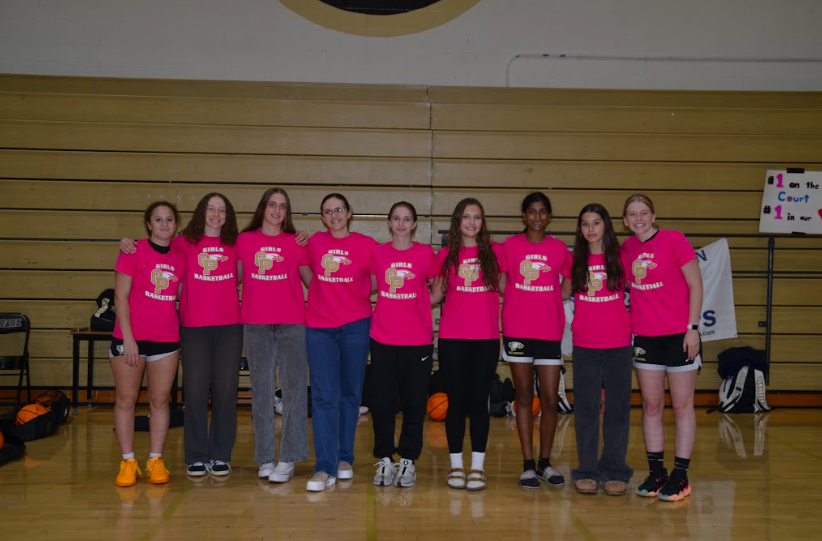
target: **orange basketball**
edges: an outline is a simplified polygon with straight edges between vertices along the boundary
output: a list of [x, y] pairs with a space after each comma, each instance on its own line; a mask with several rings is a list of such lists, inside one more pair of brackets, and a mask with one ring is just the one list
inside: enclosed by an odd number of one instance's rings
[[0, 450], [4, 448], [5, 443], [4, 437], [1, 430], [0, 432]]
[[30, 404], [21, 408], [18, 412], [16, 419], [16, 426], [20, 426], [39, 416], [48, 412], [49, 410], [41, 405], [37, 404]]
[[446, 393], [440, 392], [431, 395], [427, 402], [427, 412], [431, 419], [435, 421], [442, 421], [445, 419], [448, 407], [448, 397]]
[[[541, 404], [540, 400], [538, 396], [534, 396], [532, 403], [532, 414], [534, 417], [538, 416], [541, 412]], [[515, 414], [517, 409], [517, 403], [515, 400], [513, 406]]]

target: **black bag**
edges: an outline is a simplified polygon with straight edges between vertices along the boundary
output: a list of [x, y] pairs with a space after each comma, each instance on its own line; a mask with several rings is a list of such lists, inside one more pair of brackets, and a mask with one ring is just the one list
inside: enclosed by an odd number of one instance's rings
[[495, 373], [492, 381], [489, 399], [489, 411], [491, 416], [496, 417], [505, 417], [508, 413], [507, 407], [509, 402], [513, 401], [514, 397], [514, 387], [509, 377], [505, 381], [501, 381], [499, 374]]
[[71, 403], [67, 395], [61, 391], [57, 390], [50, 390], [43, 393], [36, 398], [34, 402], [55, 412], [54, 418], [58, 426], [64, 424], [67, 420]]
[[723, 379], [719, 389], [719, 410], [725, 413], [750, 413], [771, 410], [766, 401], [764, 371], [766, 367], [764, 352], [749, 347], [729, 348], [718, 355], [718, 373]]
[[98, 309], [90, 319], [90, 329], [96, 331], [113, 331], [115, 326], [116, 317], [114, 301], [114, 289], [106, 289], [98, 296], [97, 301]]
[[61, 423], [59, 419], [61, 415], [59, 411], [50, 409], [36, 403], [32, 403], [24, 406], [18, 410], [15, 423], [15, 434], [24, 442], [30, 441], [42, 438], [53, 434]]

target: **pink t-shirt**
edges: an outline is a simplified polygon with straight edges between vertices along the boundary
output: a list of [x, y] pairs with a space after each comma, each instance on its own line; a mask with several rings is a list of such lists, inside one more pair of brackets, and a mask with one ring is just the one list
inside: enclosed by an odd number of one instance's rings
[[560, 285], [561, 272], [563, 265], [570, 257], [570, 253], [563, 242], [548, 235], [543, 242], [536, 244], [529, 242], [524, 234], [518, 234], [505, 240], [503, 244], [508, 272], [502, 312], [503, 335], [510, 337], [557, 341], [561, 341], [565, 323], [565, 316]]
[[234, 247], [223, 244], [220, 237], [203, 236], [197, 244], [192, 244], [183, 237], [179, 236], [172, 240], [172, 246], [184, 254], [186, 261], [186, 273], [184, 278], [179, 308], [182, 325], [186, 327], [196, 327], [230, 325], [239, 323], [239, 303], [237, 289], [237, 261]]
[[[180, 324], [176, 307], [177, 294], [181, 279], [185, 272], [185, 259], [181, 251], [172, 246], [168, 254], [161, 254], [151, 247], [147, 239], [137, 240], [137, 252], [133, 254], [120, 253], [114, 270], [133, 277], [128, 301], [131, 327], [133, 338], [140, 341], [168, 342], [178, 342]], [[113, 333], [116, 338], [123, 338], [118, 319]]]
[[[580, 292], [575, 293], [574, 314], [572, 325], [573, 341], [574, 345], [587, 348], [604, 349], [630, 346], [632, 341], [630, 317], [625, 304], [624, 287], [615, 292], [607, 288], [607, 275], [604, 254], [590, 254], [588, 260], [588, 289], [586, 293]], [[567, 279], [571, 279], [572, 258], [569, 258], [561, 273]]]
[[371, 291], [370, 271], [372, 254], [377, 243], [373, 238], [354, 232], [343, 238], [335, 238], [327, 231], [315, 233], [309, 240], [308, 249], [310, 264], [314, 274], [309, 290], [306, 323], [308, 327], [323, 328], [334, 328], [372, 316], [370, 295]]
[[632, 329], [634, 334], [642, 336], [661, 336], [684, 333], [689, 323], [689, 289], [681, 268], [696, 257], [693, 247], [681, 232], [669, 230], [659, 230], [654, 237], [643, 243], [634, 236], [627, 238], [622, 245], [623, 254], [623, 264], [630, 283], [630, 301]]
[[390, 345], [422, 345], [431, 344], [433, 340], [433, 330], [429, 290], [426, 282], [437, 274], [435, 253], [430, 246], [414, 242], [409, 249], [400, 251], [394, 248], [390, 242], [377, 246], [374, 250], [370, 272], [376, 277], [378, 296], [371, 323], [370, 336], [379, 343]]
[[305, 324], [305, 299], [298, 267], [308, 266], [307, 249], [295, 243], [295, 234], [282, 233], [274, 236], [264, 235], [260, 229], [239, 234], [236, 246], [237, 255], [242, 264], [243, 274], [240, 322], [244, 324]]
[[[468, 248], [462, 248], [459, 254], [458, 274], [451, 270], [448, 282], [448, 288], [443, 302], [438, 337], [458, 339], [500, 339], [499, 327], [500, 313], [498, 292], [488, 290], [483, 283], [483, 277], [478, 258], [478, 246]], [[507, 271], [506, 262], [502, 245], [493, 242], [493, 249], [498, 261], [501, 274]], [[444, 246], [436, 255], [438, 274], [442, 275], [444, 262], [449, 250]]]

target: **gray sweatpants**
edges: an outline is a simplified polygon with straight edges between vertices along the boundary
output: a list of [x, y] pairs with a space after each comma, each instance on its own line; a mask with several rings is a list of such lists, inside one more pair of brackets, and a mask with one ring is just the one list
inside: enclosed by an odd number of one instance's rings
[[306, 348], [305, 326], [290, 324], [269, 325], [245, 324], [244, 329], [244, 344], [249, 366], [252, 388], [252, 412], [255, 435], [255, 462], [260, 465], [276, 461], [274, 413], [275, 374], [279, 371], [279, 380], [283, 396], [283, 416], [279, 456], [279, 462], [300, 462], [308, 459], [307, 374], [308, 366]]

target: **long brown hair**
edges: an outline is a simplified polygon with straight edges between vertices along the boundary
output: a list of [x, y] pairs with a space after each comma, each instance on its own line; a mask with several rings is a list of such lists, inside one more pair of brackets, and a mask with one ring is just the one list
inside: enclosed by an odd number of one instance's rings
[[456, 276], [459, 263], [459, 252], [462, 247], [462, 235], [460, 229], [463, 214], [467, 206], [474, 205], [480, 209], [482, 217], [482, 224], [477, 237], [479, 263], [483, 276], [483, 283], [490, 291], [498, 291], [500, 274], [498, 262], [492, 246], [490, 234], [487, 229], [484, 208], [476, 198], [465, 198], [457, 204], [452, 215], [447, 241], [448, 252], [442, 269], [443, 289], [448, 290], [449, 276], [452, 270]]
[[191, 244], [195, 244], [199, 242], [205, 234], [205, 223], [209, 200], [215, 197], [222, 199], [226, 207], [226, 217], [225, 222], [221, 229], [220, 234], [221, 242], [228, 246], [234, 246], [238, 233], [238, 228], [236, 214], [233, 206], [226, 196], [217, 192], [213, 192], [206, 195], [200, 200], [195, 209], [191, 219], [184, 229], [181, 231], [181, 235]]
[[624, 273], [619, 254], [619, 243], [609, 213], [602, 204], [594, 203], [584, 206], [579, 214], [576, 227], [575, 244], [573, 251], [573, 260], [571, 272], [572, 288], [573, 292], [587, 292], [589, 273], [588, 263], [589, 257], [589, 244], [582, 234], [581, 225], [583, 215], [587, 213], [596, 213], [603, 219], [604, 233], [602, 240], [602, 246], [605, 257], [605, 262], [607, 278], [606, 288], [615, 292], [623, 288]]
[[268, 202], [272, 195], [277, 194], [283, 195], [286, 201], [287, 208], [286, 213], [286, 217], [282, 225], [282, 231], [289, 234], [295, 234], [296, 230], [292, 221], [292, 208], [289, 196], [286, 191], [280, 188], [271, 188], [265, 191], [259, 202], [254, 214], [249, 223], [241, 232], [245, 232], [254, 231], [261, 228], [264, 220], [264, 215]]

